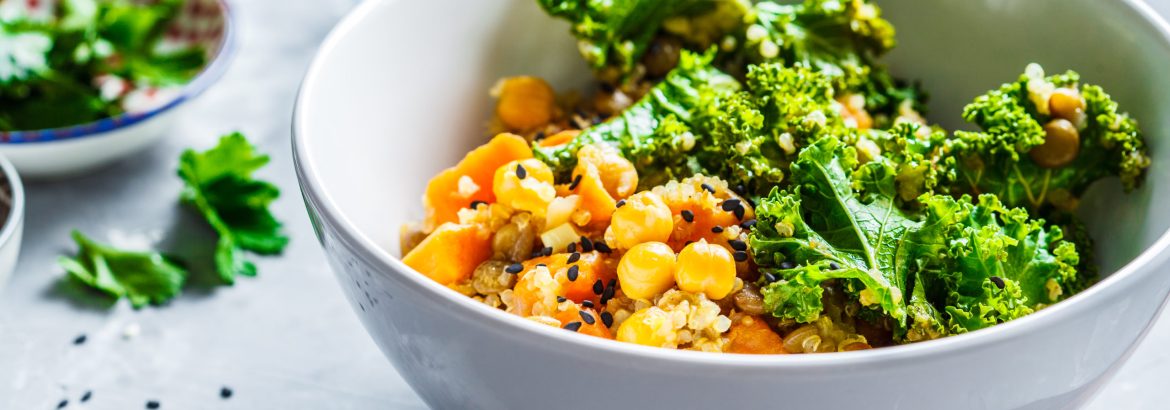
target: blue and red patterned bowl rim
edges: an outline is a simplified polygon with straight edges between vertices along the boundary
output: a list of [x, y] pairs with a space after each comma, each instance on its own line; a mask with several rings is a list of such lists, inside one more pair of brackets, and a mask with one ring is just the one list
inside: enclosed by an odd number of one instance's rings
[[83, 124], [66, 127], [36, 130], [28, 130], [4, 132], [0, 130], [0, 144], [22, 144], [48, 142], [75, 139], [96, 135], [141, 123], [174, 108], [199, 95], [223, 75], [235, 51], [235, 19], [227, 0], [218, 0], [224, 13], [224, 31], [219, 49], [209, 64], [190, 82], [183, 87], [179, 95], [171, 101], [159, 107], [147, 111], [123, 114]]

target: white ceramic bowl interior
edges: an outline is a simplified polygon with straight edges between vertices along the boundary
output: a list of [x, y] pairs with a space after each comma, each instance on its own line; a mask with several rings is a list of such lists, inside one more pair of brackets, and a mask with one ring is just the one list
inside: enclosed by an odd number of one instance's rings
[[[143, 96], [156, 95], [158, 99], [126, 108], [128, 112], [119, 116], [63, 128], [6, 132], [0, 132], [0, 154], [6, 155], [27, 178], [50, 178], [72, 176], [102, 166], [140, 151], [167, 134], [174, 121], [188, 107], [185, 103], [199, 95], [214, 83], [226, 69], [234, 50], [235, 35], [232, 26], [232, 18], [226, 0], [189, 0], [169, 27], [163, 41], [172, 47], [182, 47], [196, 44], [204, 47], [207, 53], [206, 63], [201, 72], [189, 83], [177, 90], [157, 93], [143, 92]], [[55, 0], [32, 1], [16, 0], [0, 0], [22, 4], [30, 15], [43, 15], [50, 12], [59, 2]]]
[[[528, 74], [546, 78], [560, 91], [581, 87], [591, 81], [564, 23], [545, 17], [532, 0], [490, 1], [368, 1], [342, 22], [322, 48], [303, 85], [294, 121], [295, 160], [309, 214], [344, 290], [370, 334], [416, 391], [435, 408], [530, 408], [554, 404], [564, 408], [694, 408], [736, 405], [747, 408], [803, 406], [817, 408], [1062, 408], [1084, 401], [1112, 374], [1144, 334], [1166, 298], [1170, 277], [1164, 273], [1170, 216], [1161, 205], [1169, 200], [1170, 126], [1170, 42], [1165, 24], [1139, 1], [1057, 0], [890, 0], [878, 1], [899, 31], [900, 46], [887, 60], [897, 74], [921, 80], [932, 95], [930, 119], [959, 128], [961, 107], [977, 95], [1016, 78], [1028, 62], [1039, 62], [1051, 71], [1076, 69], [1087, 82], [1101, 84], [1142, 123], [1155, 161], [1144, 189], [1124, 196], [1115, 180], [1097, 185], [1083, 202], [1105, 278], [1086, 292], [1025, 318], [989, 329], [924, 343], [831, 355], [739, 356], [653, 349], [592, 338], [539, 325], [478, 304], [411, 271], [396, 258], [398, 225], [422, 218], [420, 197], [427, 179], [482, 142], [492, 102], [487, 90], [501, 76]], [[443, 24], [435, 24], [428, 16], [443, 16]]]

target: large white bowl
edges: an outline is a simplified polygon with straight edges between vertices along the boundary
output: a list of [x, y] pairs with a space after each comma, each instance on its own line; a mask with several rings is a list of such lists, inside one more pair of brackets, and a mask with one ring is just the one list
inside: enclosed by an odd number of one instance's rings
[[899, 29], [901, 45], [889, 60], [897, 74], [920, 79], [933, 94], [932, 119], [956, 127], [961, 106], [978, 94], [1017, 77], [1027, 63], [1035, 60], [1051, 70], [1078, 69], [1086, 81], [1103, 85], [1143, 123], [1155, 162], [1144, 189], [1122, 196], [1116, 182], [1098, 184], [1084, 202], [1106, 279], [1084, 292], [1030, 316], [992, 328], [930, 342], [849, 353], [760, 357], [653, 349], [574, 334], [494, 310], [436, 284], [402, 264], [396, 256], [398, 224], [422, 217], [420, 199], [426, 179], [481, 142], [491, 103], [486, 91], [501, 75], [530, 74], [543, 76], [563, 90], [586, 83], [589, 76], [563, 23], [546, 18], [530, 0], [496, 1], [367, 1], [340, 24], [322, 48], [303, 84], [294, 120], [296, 166], [308, 211], [343, 289], [371, 336], [422, 398], [435, 408], [895, 408], [1062, 408], [1084, 402], [1109, 378], [1143, 337], [1170, 290], [1167, 260], [1170, 139], [1170, 41], [1166, 25], [1138, 0], [1058, 0], [887, 0], [879, 2]]

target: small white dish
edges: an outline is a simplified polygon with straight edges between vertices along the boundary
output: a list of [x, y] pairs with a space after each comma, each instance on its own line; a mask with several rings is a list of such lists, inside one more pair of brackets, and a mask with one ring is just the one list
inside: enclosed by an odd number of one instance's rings
[[7, 213], [0, 213], [0, 218], [3, 222], [0, 226], [0, 295], [6, 285], [16, 265], [21, 247], [23, 231], [25, 208], [25, 195], [23, 185], [15, 167], [8, 159], [0, 154], [0, 210], [6, 209]]
[[834, 354], [753, 356], [656, 349], [590, 337], [539, 324], [484, 305], [440, 285], [404, 265], [398, 258], [397, 226], [422, 217], [420, 198], [428, 178], [486, 139], [484, 127], [492, 103], [487, 91], [500, 76], [524, 74], [546, 77], [558, 90], [570, 90], [591, 80], [565, 24], [546, 17], [533, 0], [488, 1], [468, 0], [396, 1], [367, 1], [340, 24], [322, 47], [301, 88], [293, 121], [296, 169], [310, 217], [343, 290], [371, 336], [416, 392], [433, 408], [517, 409], [522, 408], [752, 408], [1051, 409], [1075, 407], [1089, 399], [1130, 355], [1160, 311], [1170, 290], [1170, 212], [1170, 111], [1170, 27], [1139, 0], [883, 0], [879, 3], [898, 29], [900, 46], [888, 60], [896, 74], [921, 81], [932, 94], [931, 119], [956, 128], [962, 106], [978, 95], [1015, 78], [1034, 60], [1050, 70], [1077, 69], [1085, 81], [1102, 85], [1143, 125], [1154, 162], [1145, 187], [1126, 196], [1114, 180], [1095, 185], [1083, 203], [1104, 278], [1086, 291], [1029, 316], [983, 330], [922, 343]]
[[[174, 121], [187, 107], [186, 103], [196, 97], [212, 85], [225, 72], [235, 48], [235, 34], [232, 17], [226, 0], [190, 0], [171, 24], [164, 40], [176, 46], [199, 44], [207, 50], [207, 61], [201, 72], [191, 81], [174, 92], [159, 93], [160, 99], [126, 107], [128, 112], [121, 115], [74, 126], [39, 130], [0, 132], [0, 154], [7, 156], [26, 178], [50, 178], [76, 175], [110, 163], [138, 152], [166, 135]], [[52, 8], [58, 1], [46, 0], [37, 2], [27, 2], [27, 7]]]

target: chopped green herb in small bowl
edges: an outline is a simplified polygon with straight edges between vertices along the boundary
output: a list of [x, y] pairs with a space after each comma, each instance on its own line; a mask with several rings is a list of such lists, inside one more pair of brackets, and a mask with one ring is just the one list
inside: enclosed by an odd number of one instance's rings
[[221, 0], [57, 0], [30, 2], [14, 0], [0, 0], [0, 152], [8, 156], [24, 175], [34, 178], [74, 174], [97, 167], [138, 151], [162, 136], [184, 103], [206, 90], [223, 72], [233, 48], [233, 32], [227, 5]]

